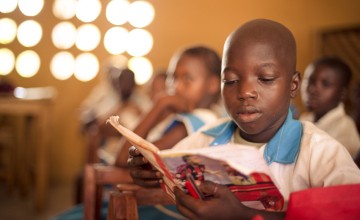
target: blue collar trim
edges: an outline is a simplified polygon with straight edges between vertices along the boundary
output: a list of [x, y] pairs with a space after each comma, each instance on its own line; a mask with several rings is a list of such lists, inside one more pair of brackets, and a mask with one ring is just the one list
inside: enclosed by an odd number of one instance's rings
[[181, 113], [183, 114], [178, 114], [175, 119], [171, 122], [167, 128], [166, 128], [164, 133], [166, 133], [175, 127], [177, 124], [182, 123], [184, 124], [187, 130], [188, 134], [190, 134], [196, 131], [206, 123], [199, 117], [194, 114], [188, 113]]
[[[286, 120], [271, 140], [267, 144], [265, 148], [264, 154], [264, 158], [268, 164], [275, 162], [283, 164], [291, 164], [296, 160], [300, 147], [303, 129], [301, 122], [297, 120], [294, 120], [290, 109], [286, 119]], [[236, 129], [237, 125], [231, 120], [210, 129], [201, 132], [209, 136], [214, 137], [214, 139], [210, 146], [214, 146], [229, 143]]]

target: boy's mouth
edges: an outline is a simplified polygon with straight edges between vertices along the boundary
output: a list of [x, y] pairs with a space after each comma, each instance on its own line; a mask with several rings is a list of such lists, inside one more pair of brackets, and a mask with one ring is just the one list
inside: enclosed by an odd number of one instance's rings
[[251, 109], [242, 109], [237, 112], [238, 120], [240, 122], [245, 123], [249, 123], [255, 121], [259, 118], [260, 118], [261, 114], [260, 112], [253, 108], [249, 108]]

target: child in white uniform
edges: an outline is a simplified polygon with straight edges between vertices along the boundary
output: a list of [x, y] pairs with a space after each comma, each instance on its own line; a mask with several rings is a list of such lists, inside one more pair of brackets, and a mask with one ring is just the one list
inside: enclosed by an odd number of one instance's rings
[[343, 102], [347, 95], [352, 73], [350, 67], [342, 60], [336, 57], [323, 57], [316, 60], [306, 68], [302, 85], [302, 100], [308, 111], [303, 113], [300, 116], [300, 120], [313, 122], [317, 127], [323, 130], [346, 147], [346, 148], [354, 159], [360, 148], [360, 138], [354, 121], [350, 116], [346, 114]]

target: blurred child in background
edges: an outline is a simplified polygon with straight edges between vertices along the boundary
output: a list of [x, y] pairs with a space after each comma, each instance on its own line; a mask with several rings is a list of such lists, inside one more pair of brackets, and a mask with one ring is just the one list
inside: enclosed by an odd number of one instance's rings
[[342, 60], [336, 57], [323, 57], [314, 61], [306, 68], [302, 85], [302, 99], [307, 111], [307, 112], [301, 114], [300, 120], [313, 122], [317, 127], [325, 131], [331, 136], [345, 146], [354, 159], [360, 148], [360, 138], [354, 121], [350, 116], [346, 114], [343, 102], [344, 102], [349, 92], [349, 85], [352, 73], [350, 67]]

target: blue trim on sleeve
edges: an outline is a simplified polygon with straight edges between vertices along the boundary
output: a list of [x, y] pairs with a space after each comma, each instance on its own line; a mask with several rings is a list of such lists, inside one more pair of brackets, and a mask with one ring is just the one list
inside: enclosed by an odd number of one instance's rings
[[164, 133], [166, 133], [170, 131], [173, 128], [180, 123], [183, 123], [185, 126], [188, 133], [189, 134], [196, 132], [198, 129], [202, 127], [205, 123], [201, 118], [193, 114], [189, 113], [184, 113], [176, 115], [178, 116], [174, 119], [166, 129]]

